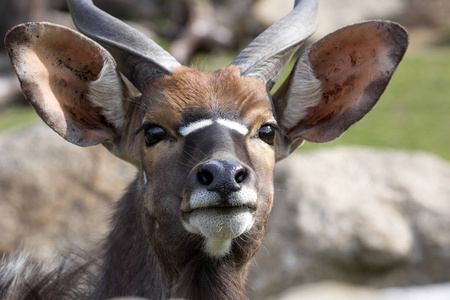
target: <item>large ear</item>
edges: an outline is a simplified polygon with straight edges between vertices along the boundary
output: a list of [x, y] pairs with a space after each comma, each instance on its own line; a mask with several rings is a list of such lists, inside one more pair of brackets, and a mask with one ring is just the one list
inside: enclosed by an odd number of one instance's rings
[[19, 79], [25, 96], [48, 126], [70, 142], [82, 146], [88, 146], [102, 143], [111, 145], [117, 142], [119, 129], [124, 125], [124, 91], [121, 78], [116, 69], [116, 65], [111, 55], [95, 42], [72, 30], [64, 27], [48, 23], [27, 23], [15, 27], [8, 32], [5, 39], [5, 45], [13, 66]]
[[287, 132], [282, 151], [279, 155], [279, 160], [293, 151], [305, 140], [318, 143], [330, 141], [338, 137], [353, 124], [362, 118], [374, 106], [386, 87], [397, 66], [405, 53], [408, 43], [408, 36], [404, 28], [395, 23], [386, 21], [369, 21], [345, 27], [327, 36], [311, 45], [302, 53], [289, 77], [273, 96], [274, 105], [279, 125]]

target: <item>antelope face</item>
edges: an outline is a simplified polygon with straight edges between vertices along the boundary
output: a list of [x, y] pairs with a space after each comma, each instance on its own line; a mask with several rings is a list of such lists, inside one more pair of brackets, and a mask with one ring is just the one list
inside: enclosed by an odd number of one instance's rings
[[[231, 67], [207, 74], [187, 68], [180, 68], [174, 75], [156, 80], [145, 100], [151, 108], [145, 114], [140, 126], [139, 135], [142, 140], [143, 176], [147, 207], [151, 219], [161, 224], [167, 220], [166, 210], [169, 204], [171, 210], [170, 215], [179, 217], [174, 222], [180, 222], [187, 232], [204, 237], [203, 250], [211, 256], [220, 257], [228, 253], [232, 245], [232, 240], [251, 230], [256, 221], [258, 228], [264, 227], [266, 218], [271, 208], [273, 195], [272, 176], [275, 159], [274, 141], [279, 129], [273, 114], [271, 100], [263, 83], [259, 80], [248, 77], [242, 77], [237, 67]], [[157, 176], [164, 168], [166, 176]]]

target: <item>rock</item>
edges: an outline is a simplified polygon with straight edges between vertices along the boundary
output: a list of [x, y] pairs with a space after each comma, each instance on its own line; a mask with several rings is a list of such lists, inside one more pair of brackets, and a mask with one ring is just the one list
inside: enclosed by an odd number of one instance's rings
[[250, 273], [249, 286], [254, 287], [253, 298], [262, 299], [266, 295], [296, 284], [332, 279], [377, 286], [420, 284], [450, 280], [450, 184], [450, 165], [434, 156], [425, 153], [349, 148], [341, 148], [298, 155], [287, 159], [277, 166], [275, 178], [275, 200], [263, 248], [258, 253]]
[[440, 284], [402, 288], [390, 288], [377, 290], [369, 287], [355, 286], [343, 283], [335, 282], [327, 282], [291, 288], [279, 295], [269, 299], [278, 300], [346, 300], [350, 299], [355, 300], [397, 300], [401, 299], [414, 300], [446, 300], [450, 299], [450, 284]]
[[97, 146], [85, 149], [68, 143], [45, 125], [40, 125], [23, 129], [0, 137], [0, 253], [9, 253], [17, 249], [27, 249], [37, 257], [46, 258], [52, 257], [59, 250], [64, 252], [64, 248], [83, 245], [88, 241], [94, 242], [107, 228], [107, 221], [113, 200], [118, 199], [135, 172], [133, 167], [117, 159], [101, 146]]

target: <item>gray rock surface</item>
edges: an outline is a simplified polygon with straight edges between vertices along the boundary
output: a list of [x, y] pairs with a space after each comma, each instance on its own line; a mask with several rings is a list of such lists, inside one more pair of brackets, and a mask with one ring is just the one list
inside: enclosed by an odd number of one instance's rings
[[8, 253], [16, 249], [25, 248], [38, 257], [49, 258], [59, 251], [65, 251], [64, 248], [83, 245], [88, 241], [96, 241], [107, 229], [109, 214], [113, 201], [119, 198], [123, 191], [134, 175], [134, 167], [121, 161], [113, 156], [102, 146], [83, 148], [68, 143], [44, 125], [38, 125], [0, 136], [0, 253]]
[[386, 286], [423, 284], [450, 280], [450, 166], [447, 162], [425, 153], [349, 148], [339, 148], [303, 154], [288, 158], [277, 166], [275, 179], [276, 193], [274, 203], [263, 248], [258, 253], [251, 271], [249, 285], [258, 292], [253, 293], [255, 299], [296, 284], [332, 279], [375, 286]]
[[326, 283], [313, 284], [291, 288], [279, 295], [270, 298], [270, 300], [350, 300], [425, 300], [446, 300], [450, 299], [450, 284], [438, 284], [416, 287], [394, 288], [376, 289], [367, 287], [357, 286], [336, 282], [324, 282]]

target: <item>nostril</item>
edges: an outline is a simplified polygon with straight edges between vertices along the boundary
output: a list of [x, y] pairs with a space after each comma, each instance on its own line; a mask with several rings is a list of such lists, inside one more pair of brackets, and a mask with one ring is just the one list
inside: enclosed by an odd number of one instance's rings
[[247, 170], [243, 169], [242, 169], [238, 171], [235, 176], [235, 180], [238, 184], [241, 183], [246, 179], [248, 175]]
[[201, 184], [208, 186], [213, 182], [214, 178], [214, 176], [211, 171], [203, 168], [201, 168], [198, 170], [197, 177], [198, 179]]
[[229, 194], [237, 191], [241, 189], [243, 182], [247, 180], [250, 175], [248, 169], [242, 165], [234, 161], [228, 160], [211, 160], [198, 167], [197, 173], [197, 182], [209, 191], [214, 191], [223, 194]]

